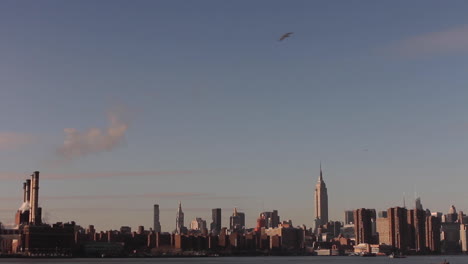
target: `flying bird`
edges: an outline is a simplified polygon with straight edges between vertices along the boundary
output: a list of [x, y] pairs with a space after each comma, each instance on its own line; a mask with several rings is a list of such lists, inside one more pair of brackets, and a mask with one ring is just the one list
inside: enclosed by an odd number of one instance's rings
[[286, 33], [280, 37], [279, 41], [282, 41], [287, 38], [291, 36], [294, 32], [290, 32]]

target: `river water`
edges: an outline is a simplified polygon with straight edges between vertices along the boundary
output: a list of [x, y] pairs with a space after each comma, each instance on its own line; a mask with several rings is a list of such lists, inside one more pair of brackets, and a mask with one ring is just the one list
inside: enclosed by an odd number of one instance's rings
[[406, 258], [396, 259], [391, 259], [387, 257], [353, 257], [345, 256], [339, 257], [319, 256], [297, 257], [221, 257], [199, 258], [159, 258], [137, 259], [0, 259], [0, 264], [40, 263], [69, 264], [114, 264], [118, 263], [141, 264], [148, 264], [152, 263], [159, 264], [193, 264], [197, 263], [218, 264], [236, 264], [234, 263], [247, 264], [265, 263], [272, 264], [305, 264], [309, 263], [316, 264], [358, 264], [362, 263], [391, 264], [403, 264], [407, 263], [418, 264], [439, 264], [445, 259], [452, 264], [457, 264], [468, 263], [468, 256], [411, 256]]

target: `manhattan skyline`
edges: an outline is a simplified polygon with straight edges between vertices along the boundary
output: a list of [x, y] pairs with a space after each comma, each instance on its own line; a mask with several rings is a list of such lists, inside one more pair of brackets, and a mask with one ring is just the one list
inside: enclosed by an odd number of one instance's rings
[[[276, 209], [287, 220], [312, 227], [314, 220], [314, 189], [321, 159], [327, 184], [329, 219], [343, 220], [343, 211], [362, 207], [384, 209], [402, 204], [403, 195], [411, 206], [416, 192], [426, 207], [434, 211], [447, 212], [451, 203], [464, 212], [468, 209], [465, 198], [468, 119], [466, 71], [468, 67], [468, 2], [396, 1], [380, 3], [362, 0], [358, 3], [321, 1], [239, 1], [222, 3], [218, 1], [140, 1], [83, 1], [66, 4], [60, 1], [4, 1], [0, 10], [0, 92], [0, 193], [0, 221], [8, 225], [18, 207], [18, 183], [31, 171], [42, 171], [41, 185], [43, 216], [49, 222], [75, 220], [82, 225], [94, 224], [99, 230], [116, 229], [123, 225], [152, 227], [154, 204], [159, 204], [162, 230], [172, 232], [178, 201], [182, 201], [186, 223], [198, 216], [209, 221], [212, 208], [222, 208], [223, 226], [227, 225], [230, 212], [236, 207], [246, 214], [246, 224], [253, 227], [259, 212]], [[285, 32], [295, 32], [288, 39], [277, 41]]]

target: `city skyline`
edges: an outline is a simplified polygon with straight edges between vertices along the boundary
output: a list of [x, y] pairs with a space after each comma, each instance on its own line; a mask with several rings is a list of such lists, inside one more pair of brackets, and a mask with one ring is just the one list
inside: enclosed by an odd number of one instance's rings
[[[211, 208], [212, 223], [209, 224], [202, 218], [198, 216], [202, 210], [198, 209], [192, 222], [188, 219], [189, 226], [185, 225], [185, 215], [182, 209], [182, 202], [178, 200], [178, 206], [175, 218], [175, 230], [163, 230], [159, 221], [160, 215], [160, 209], [158, 204], [153, 205], [153, 226], [145, 226], [140, 223], [133, 228], [139, 229], [146, 227], [156, 232], [166, 232], [177, 234], [183, 234], [190, 230], [194, 220], [198, 227], [203, 219], [203, 225], [207, 232], [213, 232], [217, 235], [217, 229], [207, 229], [213, 227], [213, 223], [217, 222], [221, 218], [218, 226], [230, 230], [243, 230], [252, 229], [255, 225], [251, 225], [245, 221], [245, 213], [239, 212], [237, 207], [234, 207], [232, 216], [223, 216], [229, 220], [224, 224], [221, 216], [223, 208]], [[323, 179], [323, 171], [320, 163], [320, 170], [318, 180], [316, 184], [314, 201], [315, 201], [315, 218], [314, 224], [307, 227], [317, 233], [318, 228], [338, 220], [343, 225], [356, 225], [353, 221], [358, 221], [358, 226], [361, 218], [356, 218], [356, 213], [362, 210], [367, 211], [374, 219], [387, 217], [386, 211], [382, 211], [374, 209], [364, 209], [358, 205], [351, 211], [345, 210], [343, 219], [328, 219], [328, 206], [327, 202], [328, 198], [327, 188]], [[15, 224], [0, 222], [5, 228], [18, 228], [18, 222], [27, 222], [39, 224], [46, 223], [53, 223], [48, 220], [43, 222], [42, 206], [40, 207], [38, 192], [39, 188], [39, 171], [35, 171], [23, 184], [23, 201], [14, 218]], [[407, 206], [403, 198], [403, 205], [394, 205], [394, 208], [399, 208], [403, 210], [419, 210], [423, 212], [431, 212], [430, 208], [424, 209], [420, 197], [415, 197], [414, 202]], [[277, 209], [272, 212], [261, 212], [260, 217], [280, 223]], [[453, 203], [449, 208], [448, 212], [449, 222], [454, 222], [459, 216]], [[436, 211], [432, 210], [432, 214], [441, 217], [445, 211]], [[275, 224], [268, 224], [265, 221], [265, 226], [269, 228], [274, 228]], [[304, 223], [295, 223], [296, 227], [308, 226]], [[132, 228], [131, 226], [121, 224], [120, 228], [125, 227]], [[102, 230], [118, 230], [118, 228], [110, 229], [103, 228]], [[348, 220], [349, 218], [348, 213], [351, 213], [352, 221]], [[91, 226], [96, 227], [94, 223], [86, 223]], [[291, 223], [291, 218], [283, 222]], [[142, 222], [146, 222], [147, 219], [138, 219]], [[62, 219], [58, 222], [67, 221], [66, 219]], [[23, 216], [25, 211], [27, 211], [27, 215]], [[68, 221], [76, 221], [69, 218]], [[30, 210], [36, 213], [29, 213]], [[11, 201], [17, 197], [12, 197]]]
[[[17, 186], [31, 171], [41, 171], [41, 195], [42, 218], [48, 222], [75, 220], [84, 226], [94, 224], [98, 230], [118, 229], [121, 225], [153, 227], [154, 203], [160, 206], [160, 221], [163, 230], [172, 231], [178, 201], [182, 201], [186, 222], [199, 217], [210, 222], [213, 208], [222, 208], [222, 224], [226, 227], [234, 207], [245, 214], [247, 225], [254, 227], [259, 213], [278, 210], [283, 220], [291, 219], [294, 225], [314, 226], [314, 190], [321, 159], [327, 173], [329, 220], [343, 220], [343, 211], [364, 207], [382, 210], [402, 204], [403, 197], [413, 205], [413, 193], [418, 193], [425, 207], [445, 213], [452, 204], [465, 212], [468, 205], [465, 201], [467, 139], [466, 71], [468, 67], [468, 3], [431, 1], [352, 2], [308, 1], [240, 1], [224, 3], [217, 1], [182, 2], [176, 1], [78, 1], [73, 3], [51, 0], [24, 2], [6, 0], [0, 11], [0, 93], [0, 221], [10, 225], [22, 195]], [[295, 32], [283, 41], [277, 40], [287, 32]]]

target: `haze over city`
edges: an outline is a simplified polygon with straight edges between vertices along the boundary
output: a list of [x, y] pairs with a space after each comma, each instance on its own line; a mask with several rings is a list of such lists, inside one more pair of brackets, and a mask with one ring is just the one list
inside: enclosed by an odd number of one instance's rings
[[[327, 187], [330, 219], [342, 220], [344, 211], [361, 207], [382, 209], [413, 202], [417, 192], [426, 208], [446, 213], [452, 203], [460, 210], [468, 210], [466, 199], [468, 132], [467, 106], [468, 34], [467, 1], [364, 1], [354, 2], [340, 1], [170, 1], [3, 1], [0, 10], [0, 189], [0, 221], [8, 226], [21, 203], [21, 182], [35, 170], [41, 171], [41, 200], [44, 222], [73, 220], [83, 226], [94, 224], [97, 229], [116, 229], [123, 225], [152, 227], [153, 204], [160, 204], [162, 230], [173, 231], [178, 201], [182, 201], [186, 222], [198, 217], [210, 219], [212, 208], [223, 208], [223, 226], [235, 207], [246, 213], [246, 225], [253, 227], [260, 211], [278, 210], [283, 220], [291, 219], [294, 225], [314, 226], [314, 189], [321, 161]], [[286, 32], [295, 32], [283, 41], [277, 41]]]

